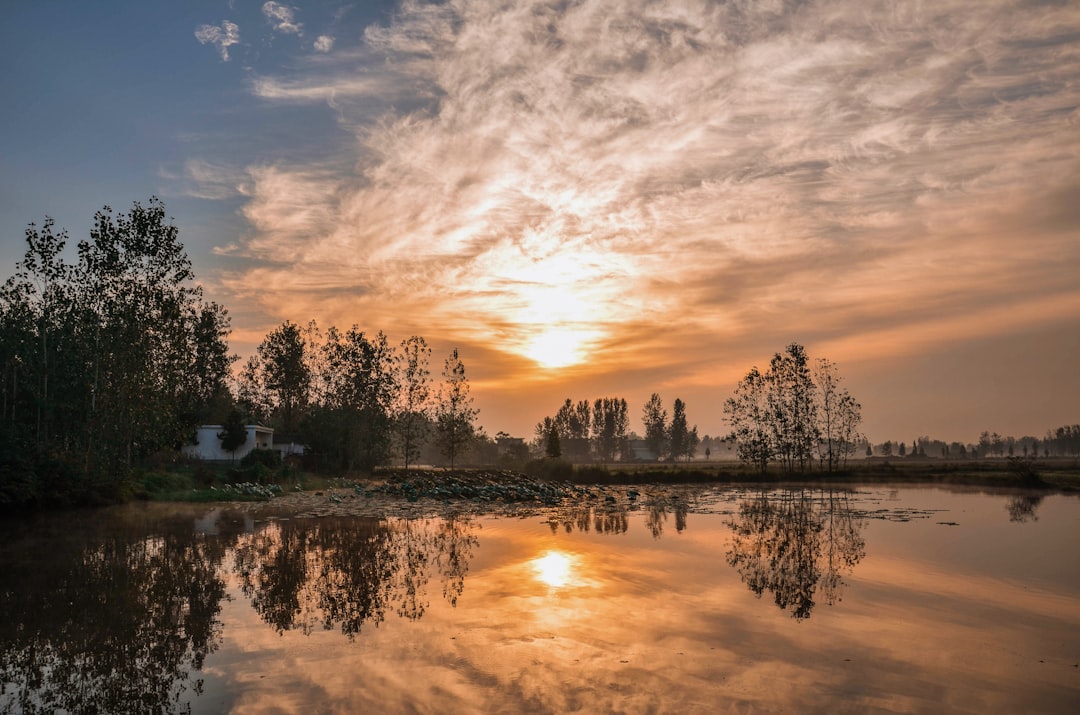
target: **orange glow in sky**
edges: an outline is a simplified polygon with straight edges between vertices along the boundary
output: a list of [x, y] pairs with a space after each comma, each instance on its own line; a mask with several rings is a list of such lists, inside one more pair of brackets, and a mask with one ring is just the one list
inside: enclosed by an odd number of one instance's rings
[[[702, 435], [726, 432], [721, 405], [741, 376], [793, 341], [836, 363], [863, 409], [865, 431], [875, 442], [931, 436], [972, 442], [983, 429], [1021, 437], [1080, 420], [1080, 83], [1080, 6], [1075, 3], [839, 0], [805, 3], [622, 0], [385, 2], [334, 11], [298, 0], [286, 24], [238, 4], [174, 30], [188, 37], [184, 100], [167, 102], [169, 135], [160, 157], [139, 146], [139, 162], [153, 162], [151, 179], [175, 216], [209, 296], [230, 308], [234, 351], [247, 356], [267, 332], [286, 320], [386, 332], [392, 342], [422, 334], [440, 357], [458, 347], [488, 434], [530, 435], [534, 424], [569, 398], [626, 397], [636, 431], [640, 407], [655, 390], [669, 405], [679, 396]], [[111, 195], [98, 202], [120, 206], [144, 196]], [[57, 166], [98, 165], [65, 157]]]

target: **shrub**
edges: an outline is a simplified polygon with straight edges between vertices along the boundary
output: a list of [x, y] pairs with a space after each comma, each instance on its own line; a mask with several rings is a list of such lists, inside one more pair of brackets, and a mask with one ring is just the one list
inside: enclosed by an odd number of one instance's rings
[[280, 453], [271, 449], [254, 449], [242, 458], [240, 462], [240, 466], [246, 468], [258, 465], [271, 469], [277, 469], [281, 464], [281, 460]]

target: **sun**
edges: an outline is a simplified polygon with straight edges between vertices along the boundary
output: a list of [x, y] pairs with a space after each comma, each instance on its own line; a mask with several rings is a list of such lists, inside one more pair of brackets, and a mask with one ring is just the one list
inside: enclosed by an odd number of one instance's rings
[[538, 333], [527, 339], [522, 348], [523, 353], [543, 368], [552, 369], [568, 367], [582, 362], [586, 357], [590, 344], [597, 336], [596, 331], [573, 328], [553, 327], [541, 327]]

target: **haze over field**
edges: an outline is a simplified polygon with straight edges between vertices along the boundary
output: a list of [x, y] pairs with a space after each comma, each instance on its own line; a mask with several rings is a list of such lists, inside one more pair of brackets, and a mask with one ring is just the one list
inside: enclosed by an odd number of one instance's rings
[[8, 276], [21, 255], [24, 226], [50, 214], [78, 240], [103, 203], [122, 210], [156, 192], [176, 219], [208, 295], [231, 310], [234, 350], [245, 355], [283, 319], [385, 331], [394, 342], [419, 333], [435, 346], [435, 363], [459, 346], [486, 429], [524, 435], [563, 401], [615, 394], [629, 399], [633, 424], [650, 392], [684, 399], [702, 434], [725, 432], [721, 405], [741, 376], [792, 341], [836, 362], [863, 408], [864, 430], [875, 441], [923, 435], [971, 441], [985, 428], [1018, 436], [1077, 421], [1080, 376], [1080, 5], [1068, 2], [705, 2], [586, 0], [582, 2], [199, 2], [162, 5], [135, 2], [18, 4], [0, 27], [0, 259]]

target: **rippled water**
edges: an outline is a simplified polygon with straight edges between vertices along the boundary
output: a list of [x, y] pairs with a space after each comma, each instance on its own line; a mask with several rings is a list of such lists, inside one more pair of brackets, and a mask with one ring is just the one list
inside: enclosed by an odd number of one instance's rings
[[668, 713], [673, 712], [1075, 712], [1080, 699], [1080, 504], [1077, 497], [872, 487], [853, 491], [708, 489], [593, 502], [526, 515], [358, 516], [291, 517], [247, 507], [136, 506], [74, 515], [49, 515], [0, 525], [0, 712], [506, 712]]

